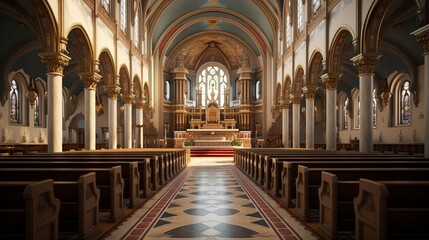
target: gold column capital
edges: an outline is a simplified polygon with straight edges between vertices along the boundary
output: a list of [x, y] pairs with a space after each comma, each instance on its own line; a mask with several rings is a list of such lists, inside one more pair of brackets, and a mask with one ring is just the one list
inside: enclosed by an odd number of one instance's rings
[[83, 82], [85, 88], [93, 90], [95, 90], [101, 78], [101, 75], [97, 73], [87, 72], [83, 73], [80, 73], [80, 78]]
[[417, 41], [421, 43], [423, 47], [423, 55], [428, 55], [429, 53], [429, 24], [411, 33], [413, 35], [415, 35]]
[[52, 73], [60, 75], [64, 75], [63, 74], [64, 67], [68, 65], [71, 58], [68, 56], [61, 52], [44, 52], [39, 54], [40, 58], [41, 56], [41, 61], [46, 64], [47, 73]]
[[281, 109], [289, 109], [289, 107], [290, 99], [288, 98], [281, 100], [279, 106]]
[[301, 102], [302, 94], [300, 93], [291, 93], [293, 94], [289, 94], [291, 95], [289, 96], [292, 103], [293, 104], [300, 104]]
[[326, 73], [322, 75], [321, 78], [322, 83], [325, 85], [325, 89], [336, 89], [341, 76], [341, 74], [335, 73]]
[[135, 96], [133, 93], [127, 93], [129, 94], [124, 94], [123, 96], [123, 100], [125, 104], [132, 104], [134, 102]]
[[135, 105], [137, 109], [143, 109], [145, 104], [145, 100], [143, 99], [139, 99], [135, 101]]
[[317, 89], [317, 87], [313, 85], [314, 86], [306, 86], [302, 88], [305, 95], [305, 98], [308, 99], [313, 99], [315, 98], [315, 94]]
[[104, 87], [106, 92], [107, 92], [108, 96], [108, 98], [113, 99], [117, 99], [117, 97], [119, 93], [121, 88], [119, 86], [115, 85], [108, 85]]
[[359, 75], [364, 74], [373, 74], [375, 69], [375, 66], [381, 56], [377, 54], [373, 53], [363, 53], [365, 54], [360, 54], [352, 58], [351, 61], [352, 61], [354, 66], [358, 68]]

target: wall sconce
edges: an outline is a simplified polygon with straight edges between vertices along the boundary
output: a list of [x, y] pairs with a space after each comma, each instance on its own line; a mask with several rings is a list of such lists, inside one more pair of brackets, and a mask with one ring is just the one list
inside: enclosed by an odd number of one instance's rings
[[31, 106], [32, 107], [34, 107], [36, 101], [37, 95], [37, 91], [35, 87], [34, 79], [32, 78], [30, 78], [30, 80], [26, 95]]

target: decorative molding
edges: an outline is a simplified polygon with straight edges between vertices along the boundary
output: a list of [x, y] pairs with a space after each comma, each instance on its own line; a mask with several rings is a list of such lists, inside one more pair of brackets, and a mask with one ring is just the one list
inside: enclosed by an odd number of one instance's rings
[[290, 99], [290, 100], [292, 103], [293, 104], [300, 104], [301, 102], [302, 94], [298, 93], [294, 93], [289, 95]]
[[51, 73], [60, 75], [64, 75], [63, 74], [64, 67], [68, 65], [71, 58], [64, 54], [65, 53], [57, 52], [43, 52], [45, 53], [40, 53], [39, 56], [41, 57], [41, 61], [46, 64], [47, 69], [47, 73]]
[[134, 94], [130, 93], [128, 94], [124, 94], [123, 97], [124, 104], [132, 104], [134, 102], [135, 96]]
[[93, 73], [89, 72], [87, 73], [80, 73], [80, 78], [83, 82], [85, 88], [92, 90], [95, 90], [101, 78], [101, 75], [97, 73]]
[[373, 74], [375, 69], [375, 66], [378, 61], [381, 55], [375, 54], [365, 53], [367, 54], [360, 54], [352, 58], [351, 61], [352, 61], [354, 66], [358, 68], [359, 75], [364, 74]]
[[316, 86], [306, 86], [302, 88], [305, 95], [305, 98], [308, 99], [314, 99], [315, 97], [315, 95], [317, 88]]
[[341, 76], [341, 74], [335, 73], [326, 73], [321, 76], [321, 79], [324, 85], [325, 85], [325, 89], [336, 89]]
[[138, 109], [143, 109], [145, 104], [145, 100], [143, 99], [138, 99], [140, 100], [136, 100], [135, 103], [135, 107]]
[[421, 43], [423, 47], [424, 53], [423, 51], [423, 55], [428, 55], [429, 53], [429, 25], [427, 25], [411, 33], [413, 35], [415, 35], [417, 41]]
[[119, 86], [115, 85], [109, 85], [104, 87], [106, 92], [107, 92], [108, 96], [109, 99], [113, 99], [116, 100], [119, 93], [121, 89]]

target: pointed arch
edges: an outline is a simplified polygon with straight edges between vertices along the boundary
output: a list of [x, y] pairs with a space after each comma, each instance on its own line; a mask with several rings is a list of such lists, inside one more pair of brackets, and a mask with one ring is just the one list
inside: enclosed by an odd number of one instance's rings
[[285, 82], [284, 82], [282, 91], [283, 99], [287, 99], [289, 96], [291, 88], [291, 79], [289, 75], [287, 75], [285, 79]]
[[151, 95], [149, 89], [150, 89], [148, 84], [147, 81], [144, 85], [143, 92], [143, 98], [145, 98], [147, 104], [149, 104], [152, 98], [151, 99]]
[[278, 83], [276, 88], [275, 103], [275, 104], [279, 104], [282, 99], [282, 87], [280, 83]]
[[143, 89], [142, 89], [140, 80], [138, 76], [136, 74], [133, 79], [133, 86], [134, 90], [135, 98], [136, 101], [141, 100], [143, 100]]

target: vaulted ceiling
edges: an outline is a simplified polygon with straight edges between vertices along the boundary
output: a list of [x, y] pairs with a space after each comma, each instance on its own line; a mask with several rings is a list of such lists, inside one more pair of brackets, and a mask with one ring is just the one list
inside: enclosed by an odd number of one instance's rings
[[257, 57], [273, 51], [273, 46], [281, 20], [281, 14], [283, 6], [283, 0], [202, 0], [196, 1], [178, 0], [157, 1], [153, 0], [147, 3], [146, 12], [149, 39], [152, 47], [152, 51], [168, 58], [165, 68], [172, 68], [178, 55], [185, 55], [185, 66], [190, 69], [195, 69], [202, 64], [213, 59], [225, 64], [229, 69], [237, 69], [244, 56], [250, 59], [250, 65], [255, 68], [259, 67]]

